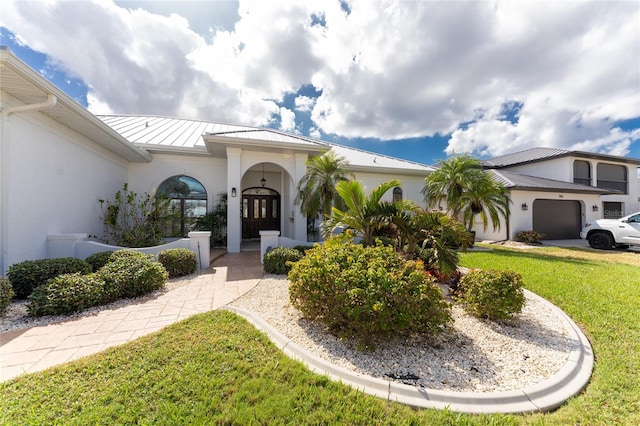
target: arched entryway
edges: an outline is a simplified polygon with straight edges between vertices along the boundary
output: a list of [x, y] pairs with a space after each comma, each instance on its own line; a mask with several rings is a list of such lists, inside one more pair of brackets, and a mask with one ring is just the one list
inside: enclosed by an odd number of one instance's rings
[[243, 190], [241, 207], [242, 213], [242, 240], [260, 239], [259, 230], [281, 230], [281, 198], [279, 193], [273, 189], [258, 187], [254, 187]]

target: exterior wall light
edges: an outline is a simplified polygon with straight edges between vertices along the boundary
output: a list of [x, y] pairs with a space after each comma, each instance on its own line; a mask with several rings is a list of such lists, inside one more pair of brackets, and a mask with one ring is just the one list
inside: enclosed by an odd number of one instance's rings
[[598, 205], [594, 204], [592, 207], [592, 211], [595, 212], [597, 212], [599, 209]]
[[526, 202], [522, 204], [521, 207], [522, 211], [526, 211], [528, 210], [528, 206]]
[[231, 195], [232, 197], [236, 197], [237, 196], [237, 192], [235, 187], [233, 187], [231, 191]]

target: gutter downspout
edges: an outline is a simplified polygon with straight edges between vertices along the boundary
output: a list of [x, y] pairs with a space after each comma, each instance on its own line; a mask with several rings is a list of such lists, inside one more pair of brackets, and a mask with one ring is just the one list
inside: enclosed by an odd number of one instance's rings
[[47, 94], [47, 100], [43, 102], [13, 107], [2, 108], [0, 111], [0, 276], [3, 276], [6, 272], [7, 267], [6, 262], [8, 251], [8, 219], [9, 205], [8, 201], [9, 181], [9, 163], [4, 146], [7, 131], [8, 119], [9, 115], [26, 112], [41, 110], [54, 107], [57, 103], [57, 97], [52, 94]]

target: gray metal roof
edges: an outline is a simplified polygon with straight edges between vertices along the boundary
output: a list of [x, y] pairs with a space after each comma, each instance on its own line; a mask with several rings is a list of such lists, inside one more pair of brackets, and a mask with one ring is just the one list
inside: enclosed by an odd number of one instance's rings
[[340, 145], [299, 135], [287, 133], [273, 129], [224, 124], [195, 120], [155, 116], [111, 115], [100, 115], [98, 117], [129, 141], [148, 150], [161, 152], [190, 151], [197, 153], [210, 153], [225, 156], [223, 147], [229, 145], [250, 146], [254, 149], [273, 150], [278, 148], [298, 150], [315, 154], [319, 154], [330, 149], [343, 158], [355, 170], [385, 172], [400, 171], [410, 173], [426, 174], [434, 170], [432, 167], [418, 163]]
[[486, 166], [499, 168], [519, 164], [544, 160], [556, 157], [564, 156], [570, 153], [571, 151], [553, 148], [533, 148], [531, 149], [517, 152], [501, 156], [486, 160], [482, 163]]
[[537, 162], [560, 157], [571, 156], [581, 158], [589, 158], [622, 163], [640, 164], [640, 159], [581, 151], [575, 151], [555, 148], [539, 147], [513, 153], [489, 159], [482, 162], [484, 168], [504, 168], [521, 164]]
[[503, 170], [489, 170], [493, 175], [494, 179], [501, 183], [510, 189], [537, 191], [556, 191], [576, 193], [605, 194], [614, 194], [619, 192], [580, 184], [543, 178], [516, 173]]

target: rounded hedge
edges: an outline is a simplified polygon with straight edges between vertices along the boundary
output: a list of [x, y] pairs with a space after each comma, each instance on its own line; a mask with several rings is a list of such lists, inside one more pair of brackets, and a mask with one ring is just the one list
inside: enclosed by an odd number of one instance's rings
[[110, 262], [100, 269], [96, 274], [105, 282], [104, 293], [104, 303], [112, 302], [121, 298], [130, 298], [139, 296], [161, 288], [166, 282], [168, 278], [168, 273], [160, 263], [151, 260], [151, 256], [140, 253], [136, 255], [132, 254], [137, 252], [128, 250], [115, 252]]
[[27, 308], [29, 316], [36, 316], [68, 314], [81, 311], [94, 306], [101, 304], [103, 298], [104, 284], [103, 280], [96, 274], [81, 275], [80, 273], [60, 275], [50, 280], [45, 284], [35, 289], [29, 297], [30, 302]]
[[468, 313], [481, 318], [494, 319], [508, 319], [521, 312], [525, 302], [522, 284], [521, 276], [513, 271], [503, 270], [472, 270], [461, 278], [457, 291], [456, 299]]
[[303, 253], [297, 249], [285, 247], [277, 247], [277, 248], [267, 251], [263, 260], [264, 270], [266, 273], [279, 274], [287, 274], [291, 269], [291, 265], [304, 257]]
[[70, 257], [65, 258], [43, 259], [37, 260], [25, 261], [11, 265], [8, 271], [8, 277], [13, 287], [16, 297], [20, 299], [25, 299], [32, 293], [34, 289], [44, 284], [50, 279], [54, 278], [59, 275], [70, 273], [76, 273], [87, 274], [92, 272], [91, 265], [85, 261]]
[[2, 315], [11, 302], [11, 301], [15, 294], [12, 286], [9, 280], [8, 280], [0, 276], [0, 315]]
[[445, 300], [434, 278], [425, 272], [421, 261], [406, 261], [389, 246], [365, 246], [348, 242], [328, 240], [324, 245], [318, 245], [308, 251], [305, 257], [293, 265], [288, 277], [290, 281], [290, 298], [292, 305], [300, 310], [307, 318], [321, 320], [335, 335], [358, 338], [361, 344], [369, 346], [374, 338], [402, 332], [429, 333], [439, 332], [450, 320], [449, 304]]
[[196, 272], [198, 265], [196, 253], [194, 251], [184, 248], [176, 248], [160, 251], [158, 254], [158, 260], [164, 267], [167, 270], [169, 278], [173, 278], [192, 274]]
[[111, 257], [114, 252], [112, 251], [101, 251], [103, 252], [98, 252], [91, 255], [84, 260], [91, 265], [93, 272], [96, 272], [110, 261]]

